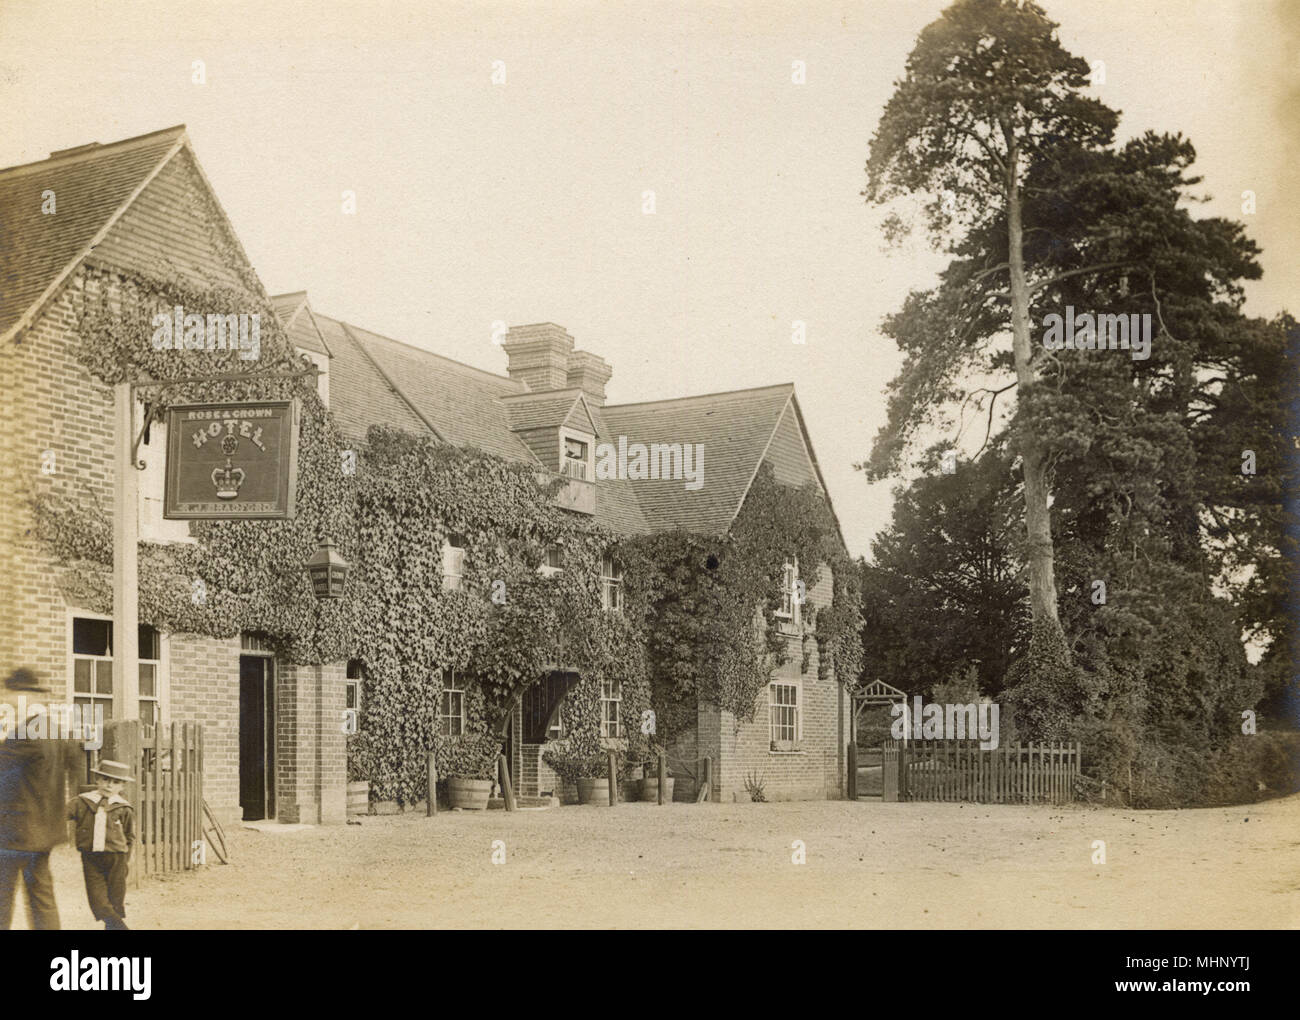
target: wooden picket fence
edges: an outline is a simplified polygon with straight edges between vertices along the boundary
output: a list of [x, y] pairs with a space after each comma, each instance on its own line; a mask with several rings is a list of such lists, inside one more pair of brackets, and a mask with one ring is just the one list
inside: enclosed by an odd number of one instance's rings
[[1081, 770], [1081, 750], [1078, 743], [1018, 743], [985, 750], [974, 740], [886, 740], [884, 747], [883, 765], [884, 801], [971, 801], [983, 803], [1066, 803], [1074, 801], [1076, 781]]
[[106, 726], [104, 746], [97, 758], [132, 762], [135, 779], [124, 793], [136, 809], [137, 844], [131, 863], [131, 882], [138, 887], [140, 875], [155, 875], [192, 869], [206, 856], [201, 842], [204, 838], [203, 795], [204, 758], [202, 725], [176, 722], [167, 727], [147, 727], [136, 721], [120, 721]]

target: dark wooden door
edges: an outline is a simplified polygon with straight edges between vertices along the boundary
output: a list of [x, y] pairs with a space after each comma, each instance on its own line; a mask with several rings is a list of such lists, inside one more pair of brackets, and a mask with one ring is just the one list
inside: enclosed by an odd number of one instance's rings
[[240, 656], [240, 708], [239, 731], [240, 765], [240, 798], [244, 820], [275, 818], [274, 781], [274, 711], [273, 658], [262, 656]]

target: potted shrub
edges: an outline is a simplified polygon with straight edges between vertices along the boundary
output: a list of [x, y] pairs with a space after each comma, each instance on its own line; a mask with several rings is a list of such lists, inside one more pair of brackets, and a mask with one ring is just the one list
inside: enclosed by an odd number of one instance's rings
[[481, 734], [474, 736], [465, 736], [452, 741], [449, 749], [447, 783], [448, 796], [451, 807], [472, 810], [486, 810], [492, 792], [501, 746], [499, 738], [491, 734]]
[[346, 812], [350, 815], [371, 813], [372, 807], [370, 801], [370, 785], [367, 768], [364, 762], [366, 756], [365, 738], [363, 734], [348, 736], [346, 754]]
[[558, 792], [561, 797], [562, 803], [569, 804], [579, 803], [578, 786], [579, 776], [585, 769], [585, 759], [571, 752], [566, 743], [554, 742], [544, 749], [541, 756], [543, 762], [551, 768], [561, 780]]
[[580, 804], [608, 804], [609, 792], [609, 782], [607, 758], [601, 753], [582, 760], [576, 782]]
[[[651, 749], [651, 760], [645, 767], [645, 775], [641, 784], [641, 801], [646, 802], [657, 802], [659, 786], [658, 773], [658, 756], [664, 749], [658, 745], [653, 745]], [[670, 772], [666, 770], [666, 777], [664, 787], [664, 798], [665, 804], [671, 802], [673, 798], [674, 780]]]

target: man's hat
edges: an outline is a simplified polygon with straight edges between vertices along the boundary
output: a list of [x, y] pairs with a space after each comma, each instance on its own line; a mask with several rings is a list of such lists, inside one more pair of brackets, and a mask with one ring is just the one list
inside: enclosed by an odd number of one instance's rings
[[25, 668], [20, 668], [13, 671], [5, 681], [6, 688], [10, 690], [39, 693], [49, 693], [50, 689], [42, 684], [32, 670]]
[[106, 778], [128, 782], [134, 781], [130, 769], [126, 764], [116, 761], [102, 760], [97, 768], [91, 770], [92, 774], [102, 776]]

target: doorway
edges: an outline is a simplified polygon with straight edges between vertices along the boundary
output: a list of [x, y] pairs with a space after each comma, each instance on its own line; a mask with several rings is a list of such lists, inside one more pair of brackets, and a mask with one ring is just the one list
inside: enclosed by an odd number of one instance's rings
[[239, 762], [240, 801], [245, 821], [273, 819], [276, 813], [275, 805], [274, 716], [274, 658], [264, 655], [240, 655]]

